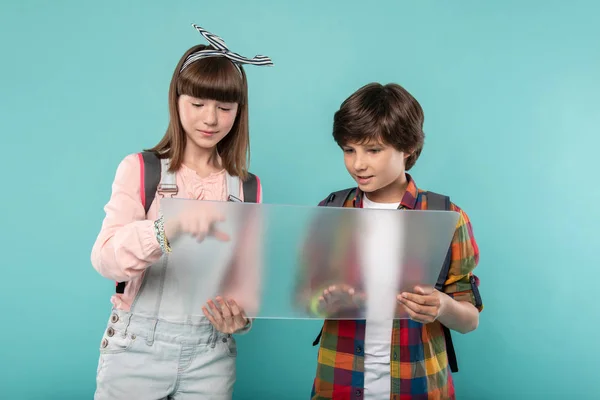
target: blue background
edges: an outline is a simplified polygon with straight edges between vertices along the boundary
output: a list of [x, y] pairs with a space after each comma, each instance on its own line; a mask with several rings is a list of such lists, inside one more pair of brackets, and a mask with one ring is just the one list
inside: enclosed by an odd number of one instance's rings
[[[221, 36], [235, 51], [246, 55], [265, 54], [274, 58], [275, 68], [248, 67], [251, 106], [252, 170], [262, 178], [266, 203], [314, 205], [331, 191], [351, 184], [330, 133], [333, 114], [342, 101], [361, 85], [373, 81], [401, 83], [420, 101], [425, 111], [426, 147], [413, 173], [419, 186], [448, 194], [471, 216], [482, 256], [478, 271], [485, 307], [478, 331], [464, 336], [454, 334], [461, 370], [456, 376], [458, 399], [591, 399], [600, 396], [598, 283], [599, 169], [598, 156], [600, 116], [600, 3], [592, 1], [454, 1], [313, 1], [70, 1], [3, 1], [0, 7], [0, 132], [2, 140], [2, 209], [0, 239], [3, 284], [0, 293], [0, 397], [20, 399], [92, 399], [100, 338], [108, 317], [114, 284], [100, 277], [90, 264], [90, 251], [99, 229], [117, 163], [127, 154], [154, 145], [163, 135], [167, 120], [167, 88], [176, 62], [187, 48], [203, 40], [190, 24], [194, 22]], [[321, 325], [316, 321], [258, 321], [252, 333], [239, 339], [239, 372], [235, 398], [308, 399], [315, 369], [316, 349], [310, 346]]]

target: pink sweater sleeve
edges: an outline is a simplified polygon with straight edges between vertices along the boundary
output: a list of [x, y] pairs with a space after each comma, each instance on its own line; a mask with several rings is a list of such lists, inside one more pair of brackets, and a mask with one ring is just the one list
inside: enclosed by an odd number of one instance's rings
[[109, 201], [104, 208], [106, 214], [102, 224], [101, 230], [92, 249], [91, 257], [92, 265], [104, 277], [120, 282], [129, 280], [134, 277], [141, 275], [145, 268], [160, 258], [162, 252], [155, 236], [153, 221], [146, 219], [145, 211], [140, 198], [140, 167], [137, 154], [131, 154], [124, 158], [118, 167], [112, 186], [112, 193]]

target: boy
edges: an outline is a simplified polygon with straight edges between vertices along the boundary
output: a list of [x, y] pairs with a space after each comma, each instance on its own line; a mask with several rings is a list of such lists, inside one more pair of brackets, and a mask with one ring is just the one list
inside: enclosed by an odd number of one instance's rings
[[[317, 369], [312, 391], [312, 399], [456, 399], [450, 367], [445, 335], [449, 335], [448, 329], [467, 334], [477, 328], [482, 307], [478, 291], [479, 281], [472, 273], [479, 261], [479, 252], [467, 214], [452, 202], [449, 209], [460, 214], [451, 246], [451, 261], [440, 291], [432, 287], [416, 287], [412, 293], [398, 294], [399, 307], [408, 313], [410, 319], [394, 320], [383, 323], [360, 320], [325, 320], [321, 335]], [[427, 210], [427, 192], [418, 188], [415, 182], [407, 172], [414, 166], [423, 148], [424, 138], [423, 128], [424, 116], [419, 103], [403, 88], [396, 84], [383, 85], [372, 83], [361, 88], [348, 98], [334, 116], [333, 137], [344, 153], [345, 166], [358, 185], [344, 200], [344, 207], [368, 208], [391, 208], [403, 210]], [[342, 294], [344, 288], [329, 288], [320, 298], [319, 308], [324, 307], [325, 299], [338, 295], [337, 308], [341, 299], [359, 296], [350, 290]], [[332, 195], [318, 205], [326, 206]]]

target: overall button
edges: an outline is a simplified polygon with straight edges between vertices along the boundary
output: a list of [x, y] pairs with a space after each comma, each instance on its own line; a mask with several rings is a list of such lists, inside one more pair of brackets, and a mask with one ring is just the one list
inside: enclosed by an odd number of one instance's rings
[[107, 330], [107, 335], [108, 337], [112, 337], [114, 334], [114, 329], [111, 327], [110, 326]]
[[108, 344], [108, 340], [106, 338], [102, 340], [101, 346], [102, 348], [106, 348]]
[[116, 323], [118, 320], [119, 319], [117, 315], [116, 314], [112, 314], [111, 317], [111, 321], [112, 323]]
[[227, 342], [227, 337], [223, 337], [222, 340], [223, 342]]

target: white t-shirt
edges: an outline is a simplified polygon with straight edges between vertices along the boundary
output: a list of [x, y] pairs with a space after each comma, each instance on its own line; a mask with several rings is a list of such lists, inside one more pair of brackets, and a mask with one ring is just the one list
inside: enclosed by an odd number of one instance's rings
[[[377, 225], [382, 227], [381, 231], [368, 233], [364, 238], [362, 248], [364, 259], [370, 267], [366, 268], [364, 272], [365, 286], [368, 293], [377, 293], [377, 296], [367, 296], [367, 309], [372, 308], [372, 312], [367, 311], [367, 315], [364, 350], [364, 399], [380, 399], [389, 398], [391, 385], [390, 366], [391, 339], [393, 324], [393, 314], [395, 307], [396, 286], [397, 278], [394, 274], [397, 270], [396, 265], [392, 265], [394, 256], [393, 252], [382, 252], [381, 248], [389, 248], [390, 243], [394, 242], [400, 245], [399, 234], [399, 227], [385, 224], [385, 217]], [[363, 208], [397, 209], [400, 203], [376, 203], [363, 196]], [[369, 320], [369, 314], [378, 316], [376, 320]], [[381, 319], [383, 315], [389, 315], [390, 319]], [[391, 224], [394, 220], [388, 220]]]

